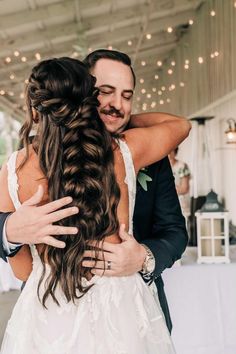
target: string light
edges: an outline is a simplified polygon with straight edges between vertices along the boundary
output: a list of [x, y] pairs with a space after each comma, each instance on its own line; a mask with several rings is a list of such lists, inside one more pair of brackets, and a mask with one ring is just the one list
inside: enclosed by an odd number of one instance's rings
[[24, 99], [25, 95], [24, 97], [24, 93], [20, 93], [20, 99]]
[[5, 91], [4, 90], [0, 90], [0, 95], [5, 95]]
[[12, 75], [11, 73], [10, 78], [12, 81], [15, 77], [15, 75], [13, 74]]
[[153, 92], [156, 92], [157, 89], [154, 87], [152, 89]]
[[171, 61], [171, 65], [174, 66], [176, 65], [175, 61]]
[[77, 58], [79, 55], [80, 54], [76, 51], [72, 53], [71, 57], [73, 58]]
[[152, 36], [149, 32], [147, 35], [146, 33], [146, 37], [149, 41], [152, 37]]
[[24, 82], [26, 83], [24, 84], [28, 84], [29, 82], [29, 80], [27, 78]]
[[144, 79], [142, 78], [139, 80], [142, 85], [144, 83]]
[[162, 86], [161, 89], [163, 91], [167, 90], [166, 89], [165, 86]]
[[14, 97], [14, 92], [12, 91], [10, 91], [9, 90], [8, 95], [12, 97], [13, 95]]
[[145, 94], [146, 93], [146, 89], [143, 88], [141, 91], [142, 94]]
[[168, 103], [172, 102], [171, 101], [170, 98], [167, 98], [166, 101]]
[[164, 104], [164, 100], [160, 100], [159, 102], [162, 106]]
[[17, 57], [21, 54], [20, 53], [19, 51], [14, 51], [14, 56]]
[[198, 61], [201, 65], [204, 61], [202, 57], [198, 57]]
[[142, 109], [144, 112], [147, 108], [147, 104], [145, 103], [144, 104], [143, 102]]
[[[41, 60], [41, 56], [40, 53], [36, 53], [35, 56], [35, 57], [38, 61]], [[76, 51], [76, 53], [77, 53], [77, 52]]]
[[139, 101], [140, 101], [140, 97], [137, 97], [136, 100]]
[[162, 91], [160, 90], [158, 90], [158, 95], [162, 95]]
[[158, 60], [157, 62], [157, 66], [161, 67], [162, 65], [162, 61]]
[[189, 69], [189, 65], [187, 64], [185, 64], [184, 67], [187, 71]]
[[185, 83], [184, 82], [180, 82], [180, 87], [184, 87], [185, 85]]
[[172, 27], [168, 27], [167, 30], [168, 33], [172, 33], [173, 32], [173, 28]]
[[210, 57], [213, 59], [215, 56], [215, 54], [213, 53], [211, 53]]
[[234, 7], [236, 8], [236, 0], [234, 3]]
[[151, 94], [149, 92], [146, 97], [149, 99], [151, 98]]
[[151, 108], [155, 108], [156, 104], [156, 102], [154, 100], [151, 104]]
[[175, 89], [175, 85], [173, 84], [171, 84], [170, 88], [169, 86], [169, 91], [171, 91]]
[[194, 22], [191, 18], [189, 21], [189, 25], [193, 25]]
[[211, 10], [210, 14], [213, 18], [216, 14], [217, 13], [213, 10]]
[[185, 64], [189, 65], [188, 64], [190, 63], [188, 59], [186, 59], [185, 62]]
[[155, 80], [158, 80], [159, 78], [159, 76], [157, 74], [154, 76]]
[[173, 74], [173, 70], [172, 69], [168, 69], [168, 74], [171, 75]]
[[141, 65], [144, 66], [146, 65], [146, 62], [145, 61], [141, 61]]
[[219, 56], [219, 52], [217, 51], [215, 51], [214, 54], [216, 57]]
[[113, 48], [110, 44], [108, 47], [108, 50], [112, 50]]
[[9, 63], [11, 62], [11, 58], [10, 57], [6, 57], [5, 60], [8, 64]]
[[26, 62], [27, 60], [27, 59], [24, 55], [21, 59], [22, 62]]
[[132, 46], [132, 41], [130, 40], [127, 42], [128, 46]]

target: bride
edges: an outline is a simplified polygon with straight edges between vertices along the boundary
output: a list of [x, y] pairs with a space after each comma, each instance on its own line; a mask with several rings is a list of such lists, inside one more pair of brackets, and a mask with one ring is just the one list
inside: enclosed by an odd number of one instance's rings
[[[160, 307], [154, 284], [149, 288], [138, 274], [121, 277], [92, 276], [91, 272], [82, 267], [83, 256], [89, 242], [91, 249], [98, 255], [100, 242], [120, 243], [120, 234], [128, 231], [132, 235], [132, 217], [134, 206], [136, 182], [136, 174], [142, 168], [162, 158], [188, 135], [189, 128], [188, 124], [174, 121], [160, 124], [154, 124], [150, 127], [130, 129], [114, 139], [107, 131], [97, 112], [98, 101], [95, 86], [95, 80], [80, 61], [68, 57], [43, 61], [33, 68], [26, 91], [26, 100], [28, 108], [28, 117], [21, 130], [21, 137], [25, 148], [12, 154], [0, 174], [1, 196], [0, 211], [14, 210], [32, 195], [41, 184], [45, 191], [44, 202], [70, 195], [73, 199], [74, 208], [79, 208], [79, 214], [61, 221], [59, 225], [70, 226], [78, 230], [77, 235], [65, 235], [66, 248], [58, 249], [47, 245], [23, 246], [16, 256], [8, 260], [15, 274], [18, 278], [27, 282], [16, 304], [7, 326], [0, 354], [171, 354], [175, 352]], [[29, 134], [34, 124], [37, 129], [36, 136], [30, 145]], [[158, 141], [160, 135], [167, 136], [160, 149]], [[103, 269], [110, 268], [110, 263], [103, 261]], [[176, 136], [170, 140], [171, 134]]]

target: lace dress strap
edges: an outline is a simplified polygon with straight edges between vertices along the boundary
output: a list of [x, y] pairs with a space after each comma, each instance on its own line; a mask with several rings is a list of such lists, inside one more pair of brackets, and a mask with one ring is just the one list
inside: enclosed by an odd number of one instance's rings
[[127, 144], [124, 140], [119, 139], [118, 142], [123, 158], [125, 167], [126, 174], [125, 181], [128, 187], [129, 201], [129, 233], [133, 234], [133, 215], [135, 202], [136, 192], [136, 175], [133, 162], [132, 155], [129, 148]]
[[12, 153], [7, 163], [8, 175], [8, 186], [9, 194], [12, 200], [15, 209], [18, 209], [21, 205], [21, 204], [18, 197], [18, 188], [19, 188], [17, 175], [16, 172], [16, 162], [18, 151], [16, 151]]

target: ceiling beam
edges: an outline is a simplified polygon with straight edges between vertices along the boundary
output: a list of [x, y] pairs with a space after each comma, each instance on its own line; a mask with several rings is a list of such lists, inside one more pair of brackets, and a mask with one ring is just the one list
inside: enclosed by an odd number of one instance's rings
[[[132, 33], [139, 35], [141, 30], [140, 23], [131, 27], [127, 27], [114, 31], [107, 32], [107, 26], [101, 28], [103, 33], [98, 36], [99, 28], [93, 30], [93, 36], [91, 31], [79, 32], [77, 29], [76, 23], [72, 23], [65, 26], [57, 25], [52, 28], [34, 32], [32, 32], [30, 36], [28, 33], [20, 36], [11, 41], [3, 40], [2, 41], [0, 57], [5, 57], [12, 54], [14, 50], [29, 51], [38, 51], [43, 48], [48, 47], [50, 44], [54, 46], [70, 41], [74, 41], [79, 44], [79, 38], [85, 35], [90, 46], [92, 46], [102, 41], [108, 43], [110, 43], [121, 35], [121, 39], [125, 34], [129, 38], [127, 34]], [[188, 22], [189, 19], [193, 14], [192, 10], [176, 15], [170, 18], [169, 23], [170, 26], [175, 27]], [[167, 27], [166, 20], [162, 19], [157, 22], [153, 20], [148, 23], [148, 31], [151, 33], [155, 33], [163, 31], [166, 31]], [[107, 40], [104, 41], [104, 35]]]

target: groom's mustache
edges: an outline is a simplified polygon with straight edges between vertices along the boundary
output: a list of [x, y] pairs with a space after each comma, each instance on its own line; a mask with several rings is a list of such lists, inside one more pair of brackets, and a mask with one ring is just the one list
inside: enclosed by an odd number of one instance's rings
[[114, 108], [112, 108], [108, 110], [104, 109], [101, 109], [100, 112], [101, 113], [108, 115], [116, 116], [116, 117], [120, 118], [124, 118], [124, 114], [118, 110]]

